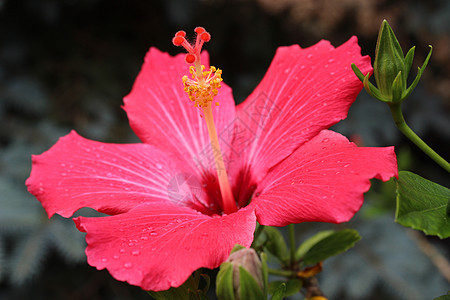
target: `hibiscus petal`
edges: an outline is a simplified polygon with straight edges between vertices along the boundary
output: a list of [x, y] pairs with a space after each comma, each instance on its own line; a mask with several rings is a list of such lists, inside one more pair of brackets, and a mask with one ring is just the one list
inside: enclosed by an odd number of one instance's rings
[[30, 192], [36, 196], [48, 213], [49, 217], [56, 213], [68, 218], [77, 210], [83, 207], [90, 207], [99, 211], [111, 214], [127, 211], [138, 204], [168, 198], [168, 183], [178, 174], [177, 167], [164, 153], [150, 145], [142, 144], [107, 144], [84, 139], [74, 131], [62, 138], [49, 150], [32, 158], [33, 164], [31, 174], [26, 183]]
[[[207, 129], [204, 119], [200, 116], [200, 112], [187, 97], [182, 82], [182, 77], [189, 74], [189, 65], [185, 62], [184, 53], [173, 57], [152, 47], [145, 57], [145, 62], [129, 95], [124, 98], [124, 108], [128, 115], [131, 127], [143, 142], [154, 145], [163, 150], [174, 160], [182, 162], [181, 166], [185, 166], [190, 170], [201, 170], [198, 166], [211, 166], [214, 162]], [[231, 123], [235, 116], [234, 102], [231, 89], [223, 83], [218, 95], [214, 99], [221, 104], [215, 107], [213, 113], [217, 130], [220, 134]], [[232, 136], [224, 134], [221, 138], [222, 148], [230, 142]], [[209, 61], [208, 54], [203, 51], [202, 58], [202, 63], [207, 66]]]
[[290, 154], [299, 146], [316, 135], [322, 130], [328, 128], [346, 117], [349, 108], [362, 88], [362, 84], [351, 69], [351, 63], [355, 63], [360, 68], [364, 74], [372, 70], [369, 56], [361, 56], [356, 36], [351, 39], [336, 49], [327, 41], [322, 41], [311, 47], [303, 49], [297, 45], [279, 48], [264, 78], [252, 94], [242, 104], [237, 107], [235, 148], [236, 152], [236, 160], [252, 165], [253, 173], [258, 174], [263, 177], [267, 170]]
[[100, 270], [106, 267], [114, 278], [139, 286], [145, 290], [159, 291], [179, 286], [198, 268], [215, 268], [225, 261], [234, 245], [239, 244], [247, 247], [251, 245], [256, 222], [253, 204], [235, 213], [219, 217], [209, 217], [188, 208], [182, 207], [166, 202], [144, 204], [133, 209], [126, 213], [110, 217], [92, 218], [81, 217], [73, 219], [80, 231], [87, 232], [86, 239], [88, 246], [86, 250], [89, 264]]
[[359, 210], [363, 202], [363, 195], [370, 187], [370, 178], [376, 178], [386, 181], [398, 174], [396, 158], [393, 147], [380, 148], [368, 147], [358, 147], [339, 134], [325, 129], [317, 136], [297, 149], [292, 155], [275, 167], [258, 187], [257, 196], [254, 200], [257, 206], [256, 211], [259, 222], [263, 225], [284, 226], [290, 223], [297, 223], [311, 221], [339, 223], [347, 221]]

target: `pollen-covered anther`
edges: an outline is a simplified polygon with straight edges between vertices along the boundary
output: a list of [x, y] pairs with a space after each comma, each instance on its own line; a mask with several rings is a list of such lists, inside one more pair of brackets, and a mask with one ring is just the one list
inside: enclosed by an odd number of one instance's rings
[[[192, 80], [187, 76], [183, 76], [182, 81], [184, 86], [184, 90], [188, 95], [189, 99], [193, 102], [195, 107], [205, 108], [213, 102], [213, 98], [218, 94], [218, 90], [221, 86], [222, 76], [221, 78], [222, 71], [211, 66], [209, 70], [201, 73], [201, 80], [197, 77], [197, 73], [195, 68], [192, 65], [190, 68], [190, 72], [192, 76]], [[201, 68], [204, 70], [205, 68], [202, 64]], [[217, 101], [214, 105], [218, 105]]]

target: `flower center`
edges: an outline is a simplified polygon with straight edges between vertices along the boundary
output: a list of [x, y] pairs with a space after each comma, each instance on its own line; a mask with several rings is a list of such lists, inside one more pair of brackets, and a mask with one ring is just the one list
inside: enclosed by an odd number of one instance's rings
[[[197, 35], [196, 40], [194, 45], [189, 44], [185, 38], [186, 34], [184, 31], [178, 31], [175, 35], [172, 41], [175, 46], [183, 46], [188, 52], [185, 58], [186, 62], [194, 65], [189, 68], [191, 75], [191, 80], [187, 75], [183, 76], [182, 81], [184, 85], [184, 89], [191, 101], [194, 102], [194, 107], [199, 108], [206, 123], [208, 131], [213, 154], [222, 198], [221, 205], [224, 213], [229, 214], [237, 211], [237, 207], [232, 192], [225, 166], [212, 113], [212, 105], [214, 98], [218, 93], [222, 79], [221, 77], [222, 71], [212, 66], [207, 72], [201, 62], [201, 49], [204, 43], [211, 39], [211, 35], [202, 27], [196, 27], [195, 31]], [[220, 105], [217, 101], [214, 105]]]

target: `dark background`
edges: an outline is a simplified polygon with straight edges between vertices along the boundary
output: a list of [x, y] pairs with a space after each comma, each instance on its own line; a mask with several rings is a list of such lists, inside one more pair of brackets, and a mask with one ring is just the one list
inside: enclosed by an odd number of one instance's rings
[[[445, 0], [418, 1], [360, 0], [278, 0], [205, 1], [183, 0], [166, 1], [44, 0], [0, 0], [0, 287], [0, 299], [128, 299], [149, 298], [144, 291], [112, 279], [106, 271], [97, 271], [86, 264], [83, 235], [77, 232], [70, 220], [56, 217], [48, 220], [42, 207], [26, 190], [24, 183], [29, 174], [31, 163], [30, 156], [47, 150], [63, 135], [74, 129], [83, 136], [105, 142], [138, 142], [128, 125], [126, 115], [121, 108], [122, 99], [130, 90], [149, 47], [153, 46], [175, 55], [182, 50], [172, 45], [171, 39], [177, 30], [184, 29], [191, 37], [195, 26], [204, 26], [212, 35], [212, 41], [206, 45], [214, 65], [224, 70], [223, 78], [233, 89], [236, 101], [241, 103], [263, 77], [277, 47], [296, 43], [306, 48], [325, 38], [337, 47], [354, 35], [358, 36], [363, 53], [373, 56], [378, 30], [382, 20], [387, 19], [394, 30], [405, 52], [412, 46], [416, 46], [413, 75], [426, 57], [429, 44], [433, 45], [433, 55], [421, 82], [412, 95], [404, 104], [406, 121], [438, 152], [448, 159], [450, 130], [450, 2]], [[333, 299], [430, 299], [445, 293], [448, 285], [427, 255], [420, 250], [420, 243], [424, 241], [448, 257], [448, 244], [433, 238], [423, 239], [423, 235], [413, 235], [393, 221], [394, 198], [392, 184], [383, 185], [376, 183], [362, 210], [348, 227], [357, 228], [363, 236], [361, 246], [326, 263], [321, 280], [323, 289]], [[401, 169], [410, 170], [449, 187], [449, 176], [397, 132], [386, 105], [371, 98], [363, 91], [349, 113], [350, 117], [333, 128], [366, 146], [396, 146]], [[325, 225], [302, 224], [298, 226], [300, 239]]]

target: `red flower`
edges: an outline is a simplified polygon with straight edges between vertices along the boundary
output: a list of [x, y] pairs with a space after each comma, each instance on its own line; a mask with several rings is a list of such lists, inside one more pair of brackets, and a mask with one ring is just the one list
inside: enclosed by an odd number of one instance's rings
[[[68, 218], [81, 207], [90, 207], [111, 216], [92, 218], [79, 217], [74, 219], [79, 230], [86, 233], [88, 263], [100, 270], [106, 268], [114, 277], [147, 290], [158, 291], [181, 285], [196, 268], [217, 268], [227, 257], [234, 244], [251, 246], [256, 221], [264, 225], [280, 226], [308, 221], [314, 221], [338, 223], [348, 221], [362, 205], [363, 195], [369, 188], [371, 177], [386, 180], [397, 175], [396, 159], [393, 148], [372, 148], [358, 147], [339, 134], [325, 129], [346, 117], [348, 109], [363, 86], [349, 67], [354, 62], [364, 74], [372, 70], [369, 57], [362, 57], [355, 36], [336, 49], [326, 40], [304, 50], [297, 45], [279, 48], [265, 77], [248, 99], [236, 107], [229, 87], [224, 84], [214, 100], [221, 104], [212, 111], [238, 212], [224, 214], [207, 129], [199, 112], [187, 98], [180, 79], [189, 72], [183, 54], [172, 57], [153, 48], [149, 51], [131, 92], [124, 100], [131, 126], [143, 144], [106, 144], [85, 139], [73, 132], [62, 138], [48, 151], [34, 158], [30, 177], [26, 183], [29, 189], [40, 201], [50, 217], [56, 213]], [[206, 63], [209, 57], [203, 52], [202, 59]], [[196, 57], [187, 58], [191, 63]]]

